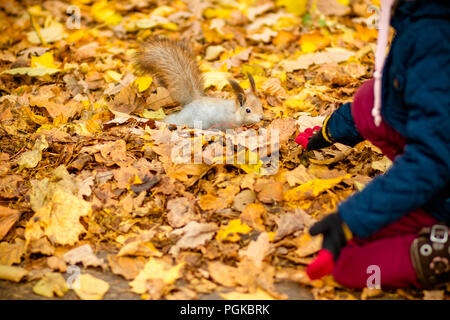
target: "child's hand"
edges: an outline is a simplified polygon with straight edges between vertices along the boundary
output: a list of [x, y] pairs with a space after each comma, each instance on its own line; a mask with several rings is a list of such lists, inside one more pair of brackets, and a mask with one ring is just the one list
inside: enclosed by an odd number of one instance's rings
[[315, 128], [309, 128], [307, 129], [296, 137], [295, 142], [299, 144], [309, 151], [313, 150], [317, 150], [332, 145], [332, 142], [324, 137], [322, 128], [318, 126], [313, 127]]
[[328, 141], [324, 138], [323, 131], [324, 130], [319, 130], [310, 138], [306, 148], [308, 151], [317, 150], [327, 147], [332, 145], [333, 143]]
[[336, 212], [327, 216], [315, 224], [310, 228], [309, 233], [314, 236], [316, 235], [323, 234], [323, 240], [322, 247], [317, 257], [307, 268], [306, 272], [311, 279], [318, 279], [332, 272], [334, 266], [334, 262], [338, 259], [341, 249], [345, 246], [347, 241], [351, 238], [351, 233], [346, 224], [342, 220]]

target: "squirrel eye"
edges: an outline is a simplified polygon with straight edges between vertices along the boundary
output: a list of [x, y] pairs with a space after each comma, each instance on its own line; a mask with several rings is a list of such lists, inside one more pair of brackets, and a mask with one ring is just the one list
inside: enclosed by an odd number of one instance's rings
[[251, 111], [248, 107], [246, 110], [247, 113], [251, 113]]

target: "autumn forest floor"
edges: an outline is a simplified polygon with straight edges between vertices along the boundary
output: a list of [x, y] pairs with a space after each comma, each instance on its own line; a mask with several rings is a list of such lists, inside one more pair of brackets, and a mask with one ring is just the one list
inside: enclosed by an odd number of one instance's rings
[[[371, 78], [377, 30], [372, 26], [370, 1], [350, 1], [320, 0], [312, 7], [310, 1], [277, 0], [193, 1], [78, 0], [70, 1], [2, 1], [0, 6], [0, 274], [0, 299], [364, 299], [371, 298], [398, 299], [449, 298], [449, 286], [432, 291], [406, 290], [349, 290], [340, 286], [329, 276], [311, 282], [304, 269], [320, 248], [321, 238], [309, 236], [307, 229], [314, 221], [335, 210], [338, 203], [362, 188], [375, 176], [387, 170], [391, 162], [373, 145], [365, 141], [352, 148], [338, 144], [319, 151], [307, 152], [292, 140], [301, 130], [318, 125], [341, 104], [351, 101], [355, 91], [362, 82]], [[131, 59], [142, 41], [154, 34], [189, 39], [203, 73], [207, 95], [233, 99], [227, 78], [236, 79], [242, 87], [249, 88], [246, 72], [253, 74], [260, 99], [264, 107], [264, 120], [251, 127], [240, 128], [215, 140], [196, 139], [206, 132], [184, 129], [172, 130], [158, 120], [180, 108], [151, 76], [135, 74]], [[268, 133], [279, 130], [279, 146], [267, 157], [258, 157], [256, 150], [240, 143], [236, 136], [262, 128]], [[173, 156], [174, 138], [184, 141], [200, 141], [204, 157], [203, 164], [177, 163]], [[226, 142], [253, 162], [221, 164], [212, 152]]]

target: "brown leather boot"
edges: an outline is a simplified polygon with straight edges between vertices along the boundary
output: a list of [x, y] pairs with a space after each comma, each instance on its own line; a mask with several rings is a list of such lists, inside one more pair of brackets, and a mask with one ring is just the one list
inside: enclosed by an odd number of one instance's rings
[[419, 282], [425, 287], [431, 287], [437, 284], [450, 281], [450, 232], [448, 227], [444, 224], [436, 224], [431, 227], [425, 228], [421, 230], [418, 237], [412, 243], [410, 251], [411, 257]]

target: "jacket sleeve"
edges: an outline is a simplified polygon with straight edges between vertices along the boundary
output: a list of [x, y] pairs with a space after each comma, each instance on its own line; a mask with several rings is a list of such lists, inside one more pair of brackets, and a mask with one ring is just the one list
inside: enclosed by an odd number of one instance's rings
[[408, 112], [405, 133], [407, 143], [404, 153], [396, 158], [391, 168], [383, 175], [377, 177], [373, 180], [360, 192], [353, 195], [340, 205], [338, 209], [339, 214], [353, 232], [360, 237], [367, 237], [383, 227], [415, 209], [420, 208], [436, 194], [444, 189], [450, 180], [450, 133], [449, 54], [448, 45], [438, 41], [430, 41], [426, 43], [417, 41], [416, 47], [408, 61], [404, 91], [404, 97]]
[[328, 137], [334, 142], [338, 142], [349, 146], [353, 146], [360, 142], [364, 140], [364, 139], [359, 133], [354, 122], [353, 117], [351, 111], [351, 103], [346, 103], [333, 112], [329, 118], [325, 120], [326, 132]]

